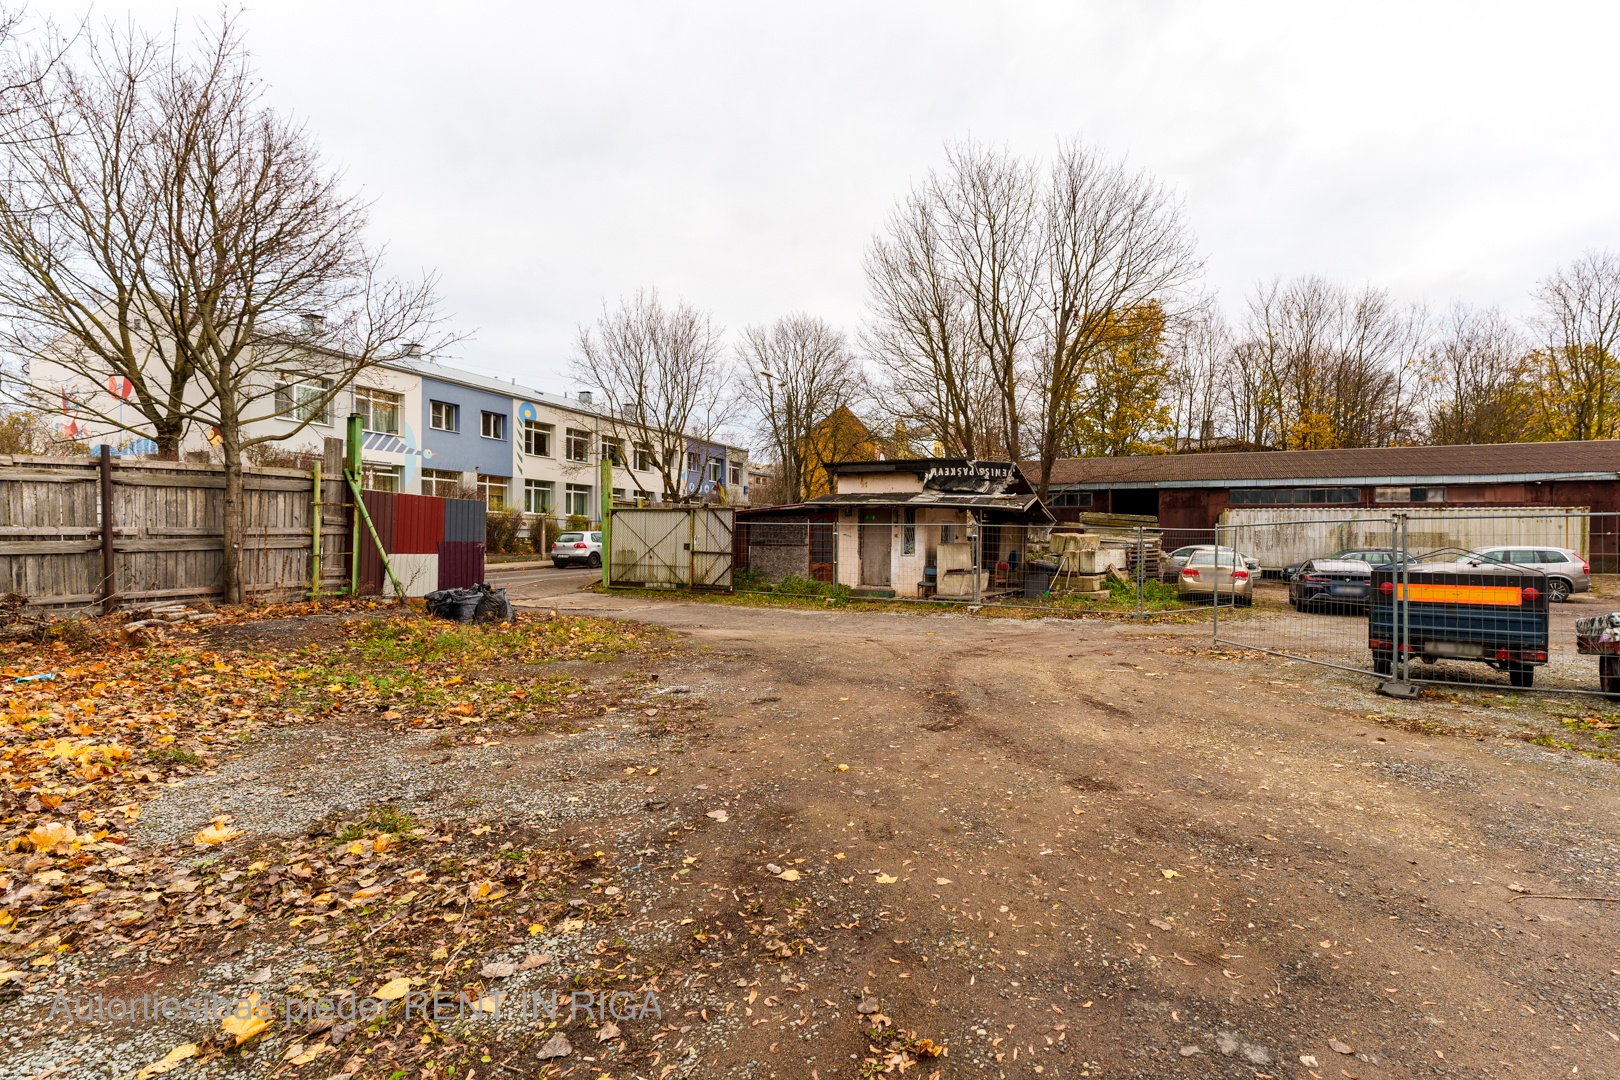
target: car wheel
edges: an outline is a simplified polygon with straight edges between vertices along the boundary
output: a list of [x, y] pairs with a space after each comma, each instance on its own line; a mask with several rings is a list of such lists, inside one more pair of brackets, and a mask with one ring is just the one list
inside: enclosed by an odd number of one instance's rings
[[1389, 657], [1375, 656], [1373, 660], [1373, 670], [1375, 674], [1382, 676], [1389, 676], [1392, 672], [1392, 659]]
[[1572, 584], [1564, 579], [1552, 578], [1546, 582], [1546, 590], [1550, 602], [1557, 603], [1568, 602], [1573, 591]]
[[559, 570], [565, 568], [565, 563], [560, 560], [553, 560], [554, 568], [559, 569]]
[[600, 554], [592, 552], [589, 556], [586, 563], [589, 568], [600, 568], [602, 562]]
[[1514, 664], [1509, 667], [1508, 672], [1510, 683], [1514, 688], [1530, 688], [1533, 684], [1534, 668], [1523, 664]]
[[1238, 597], [1236, 602], [1239, 606], [1252, 607], [1253, 603], [1253, 596], [1248, 596]]

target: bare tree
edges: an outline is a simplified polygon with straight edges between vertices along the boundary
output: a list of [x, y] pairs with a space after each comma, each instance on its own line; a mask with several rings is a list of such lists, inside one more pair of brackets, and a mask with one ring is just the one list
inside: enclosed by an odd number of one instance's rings
[[810, 496], [814, 474], [830, 463], [826, 454], [839, 451], [817, 432], [824, 421], [855, 403], [862, 390], [862, 370], [843, 333], [823, 320], [799, 312], [779, 319], [773, 325], [745, 327], [737, 352], [743, 400], [759, 421], [760, 431], [778, 463], [781, 494], [788, 502], [798, 502]]
[[1034, 166], [1007, 153], [965, 140], [946, 149], [947, 172], [931, 174], [928, 189], [966, 306], [967, 321], [995, 394], [996, 440], [1011, 460], [1022, 457], [1028, 347], [1039, 317], [1041, 280], [1047, 236], [1042, 229], [1039, 180]]
[[[1145, 172], [1133, 172], [1079, 142], [1061, 144], [1044, 195], [1043, 288], [1040, 295], [1041, 336], [1036, 347], [1033, 379], [1039, 404], [1039, 492], [1046, 496], [1053, 463], [1078, 429], [1107, 427], [1115, 433], [1101, 442], [1114, 452], [1140, 441], [1134, 434], [1146, 425], [1131, 421], [1132, 434], [1121, 434], [1120, 420], [1133, 411], [1141, 417], [1163, 408], [1160, 399], [1169, 376], [1160, 349], [1172, 298], [1198, 275], [1203, 267], [1181, 203], [1171, 191]], [[1147, 337], [1125, 340], [1133, 332]], [[1142, 398], [1151, 387], [1152, 400]]]
[[995, 388], [971, 324], [968, 295], [962, 285], [932, 199], [924, 191], [911, 194], [890, 214], [886, 237], [874, 238], [865, 260], [871, 319], [861, 339], [875, 363], [888, 411], [917, 422], [951, 454], [972, 458], [987, 456], [993, 440], [989, 433]]
[[1542, 437], [1558, 439], [1605, 439], [1620, 436], [1620, 257], [1606, 250], [1588, 252], [1542, 281], [1535, 293], [1536, 309], [1531, 322], [1540, 344], [1532, 358], [1536, 368], [1537, 410]]
[[1216, 448], [1232, 424], [1227, 410], [1229, 381], [1234, 377], [1231, 332], [1213, 296], [1194, 302], [1172, 328], [1169, 349], [1173, 357], [1169, 389], [1171, 421], [1171, 449], [1177, 451], [1208, 451]]
[[688, 490], [681, 477], [686, 453], [698, 453], [700, 470], [706, 469], [721, 428], [730, 422], [736, 411], [736, 400], [729, 392], [721, 342], [722, 331], [708, 315], [681, 301], [666, 309], [655, 290], [642, 290], [610, 310], [605, 302], [595, 328], [580, 327], [571, 370], [578, 381], [601, 392], [605, 403], [604, 423], [623, 439], [648, 440], [654, 469], [660, 474], [666, 497], [687, 500], [700, 494], [701, 480]]
[[1430, 388], [1430, 404], [1425, 429], [1426, 441], [1433, 444], [1485, 444], [1521, 441], [1529, 437], [1535, 418], [1535, 403], [1528, 377], [1525, 342], [1517, 328], [1495, 308], [1479, 310], [1460, 303], [1454, 304], [1427, 358], [1423, 375]]
[[[181, 42], [127, 34], [85, 35], [83, 50], [26, 82], [20, 107], [0, 121], [0, 137], [8, 146], [0, 195], [0, 340], [27, 373], [23, 381], [36, 402], [62, 393], [42, 373], [63, 370], [97, 388], [127, 384], [137, 417], [129, 420], [95, 393], [77, 405], [108, 428], [151, 434], [172, 455], [191, 424], [206, 430], [224, 460], [224, 578], [228, 602], [242, 601], [243, 452], [301, 434], [363, 370], [400, 353], [404, 341], [422, 342], [438, 317], [432, 280], [406, 284], [382, 276], [382, 252], [364, 242], [368, 204], [342, 190], [338, 178], [322, 161], [308, 132], [268, 108], [242, 39], [228, 19], [188, 50]], [[278, 417], [292, 422], [267, 431], [257, 422]]]

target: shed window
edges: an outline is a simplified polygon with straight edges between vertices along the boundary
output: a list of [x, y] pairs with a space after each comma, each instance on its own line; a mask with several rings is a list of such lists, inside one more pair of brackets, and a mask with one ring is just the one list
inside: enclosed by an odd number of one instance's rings
[[1442, 503], [1446, 501], [1446, 488], [1442, 486], [1436, 487], [1418, 487], [1390, 486], [1375, 488], [1375, 501], [1382, 503]]
[[1230, 491], [1230, 504], [1235, 506], [1248, 505], [1299, 505], [1354, 504], [1361, 502], [1361, 490], [1355, 487], [1318, 487], [1314, 488], [1237, 488]]

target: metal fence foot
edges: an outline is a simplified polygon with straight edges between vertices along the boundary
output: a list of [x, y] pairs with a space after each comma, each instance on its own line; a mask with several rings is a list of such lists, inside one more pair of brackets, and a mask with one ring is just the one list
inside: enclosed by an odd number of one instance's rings
[[1379, 693], [1396, 698], [1411, 699], [1418, 698], [1419, 694], [1418, 688], [1412, 683], [1402, 680], [1388, 680], [1377, 684], [1376, 688]]

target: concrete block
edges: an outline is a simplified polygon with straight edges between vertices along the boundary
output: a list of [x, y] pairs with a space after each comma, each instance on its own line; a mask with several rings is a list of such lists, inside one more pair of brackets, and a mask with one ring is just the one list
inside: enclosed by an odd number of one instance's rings
[[[393, 554], [388, 556], [389, 563], [407, 597], [422, 597], [438, 588], [439, 554], [430, 554]], [[390, 597], [395, 595], [392, 581], [385, 572], [383, 579], [383, 595]]]

